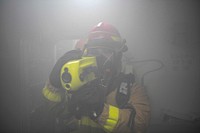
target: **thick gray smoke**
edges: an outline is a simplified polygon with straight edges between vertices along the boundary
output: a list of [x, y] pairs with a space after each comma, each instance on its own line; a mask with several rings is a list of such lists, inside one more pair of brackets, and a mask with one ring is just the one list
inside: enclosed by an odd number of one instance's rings
[[1, 113], [2, 132], [10, 132], [29, 133], [29, 114], [32, 109], [40, 105], [41, 99], [41, 90], [44, 85], [55, 62], [62, 54], [72, 49], [76, 40], [85, 37], [91, 28], [100, 21], [104, 21], [113, 24], [120, 32], [122, 37], [126, 39], [129, 49], [125, 56], [128, 61], [124, 67], [132, 71], [136, 76], [136, 80], [145, 87], [151, 100], [152, 110], [152, 117], [149, 132], [189, 132], [196, 131], [199, 124], [200, 112], [200, 97], [200, 71], [199, 73], [200, 61], [199, 47], [200, 41], [200, 17], [199, 12], [200, 2], [193, 0], [102, 0], [44, 0], [20, 1], [5, 0], [0, 2], [0, 46], [1, 68], [3, 72], [1, 75]]

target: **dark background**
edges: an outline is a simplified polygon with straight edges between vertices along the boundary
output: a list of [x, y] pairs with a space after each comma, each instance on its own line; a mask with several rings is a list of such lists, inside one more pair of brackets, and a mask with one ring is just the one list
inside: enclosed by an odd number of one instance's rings
[[[148, 132], [152, 133], [157, 132], [174, 132], [172, 133], [182, 132], [187, 133], [198, 132], [200, 120], [200, 70], [199, 72], [200, 62], [199, 46], [200, 44], [200, 17], [199, 13], [200, 7], [200, 2], [197, 0], [84, 0], [31, 0], [23, 1], [0, 0], [0, 33], [1, 83], [0, 112], [1, 128], [0, 132], [5, 133], [29, 133], [29, 119], [31, 110], [39, 105], [41, 101], [41, 90], [48, 77], [49, 73], [55, 62], [63, 53], [73, 48], [74, 43], [76, 39], [86, 36], [91, 27], [101, 21], [105, 21], [110, 23], [117, 27], [120, 32], [122, 37], [126, 38], [129, 51], [125, 55], [131, 59], [130, 64], [134, 69], [133, 71], [137, 78], [137, 81], [145, 87], [151, 100], [152, 108], [152, 117], [150, 126]], [[164, 65], [162, 68], [156, 71], [147, 74], [143, 77], [146, 72], [159, 68], [161, 61]], [[144, 84], [141, 80], [144, 79]]]

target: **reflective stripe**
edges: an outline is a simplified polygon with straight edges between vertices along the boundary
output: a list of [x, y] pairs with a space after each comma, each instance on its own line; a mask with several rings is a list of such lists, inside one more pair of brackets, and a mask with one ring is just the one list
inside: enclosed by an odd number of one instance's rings
[[95, 127], [100, 127], [97, 123], [90, 119], [89, 117], [83, 116], [79, 122], [79, 125], [89, 126], [92, 127], [97, 128]]
[[46, 86], [44, 87], [42, 92], [45, 97], [49, 100], [55, 102], [60, 102], [61, 101], [61, 97], [59, 93], [58, 92], [54, 92], [50, 91], [50, 89]]
[[119, 117], [119, 109], [116, 107], [109, 105], [109, 114], [108, 119], [107, 119], [105, 124], [104, 127], [108, 132], [112, 132], [116, 125], [118, 121]]
[[120, 42], [121, 40], [121, 38], [117, 36], [111, 36], [112, 40], [117, 41], [115, 42]]

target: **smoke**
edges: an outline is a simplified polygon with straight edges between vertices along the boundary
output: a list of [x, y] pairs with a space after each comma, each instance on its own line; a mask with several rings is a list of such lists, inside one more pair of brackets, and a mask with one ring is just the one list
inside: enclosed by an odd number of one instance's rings
[[[9, 0], [0, 2], [0, 35], [1, 47], [0, 45], [1, 68], [3, 71], [1, 78], [1, 90], [2, 98], [1, 103], [2, 107], [1, 114], [3, 126], [2, 132], [29, 132], [29, 112], [41, 103], [41, 90], [44, 85], [55, 62], [59, 57], [74, 46], [74, 40], [85, 37], [91, 28], [100, 21], [104, 21], [112, 24], [117, 27], [122, 37], [126, 39], [129, 50], [125, 55], [130, 59], [138, 82], [141, 84], [142, 76], [144, 79], [144, 85], [149, 95], [152, 105], [152, 118], [149, 132], [154, 132], [158, 131], [163, 132], [189, 131], [185, 129], [196, 130], [196, 127], [199, 123], [200, 110], [199, 105], [199, 96], [200, 92], [199, 85], [199, 79], [200, 75], [199, 68], [200, 64], [199, 45], [200, 41], [199, 10], [199, 1], [179, 0], [170, 1], [164, 0], [109, 0], [96, 0], [92, 1], [74, 0], [62, 0], [58, 1], [54, 0], [16, 1]], [[144, 74], [161, 66], [156, 60], [161, 62], [165, 65], [160, 69], [145, 75]], [[176, 130], [172, 128], [173, 124], [178, 125]], [[16, 124], [10, 125], [11, 121]], [[139, 62], [144, 60], [147, 62]], [[157, 128], [162, 126], [162, 129]]]

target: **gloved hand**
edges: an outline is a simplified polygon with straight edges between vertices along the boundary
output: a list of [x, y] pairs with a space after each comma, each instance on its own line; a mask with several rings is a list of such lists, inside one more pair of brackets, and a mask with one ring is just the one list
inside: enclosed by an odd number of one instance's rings
[[77, 119], [80, 119], [82, 115], [83, 116], [88, 116], [92, 119], [94, 119], [96, 118], [102, 113], [104, 105], [105, 98], [105, 94], [103, 89], [99, 86], [99, 84], [98, 80], [95, 80], [83, 86], [78, 90], [75, 92], [73, 92], [71, 98], [69, 102], [69, 111], [77, 117]]

